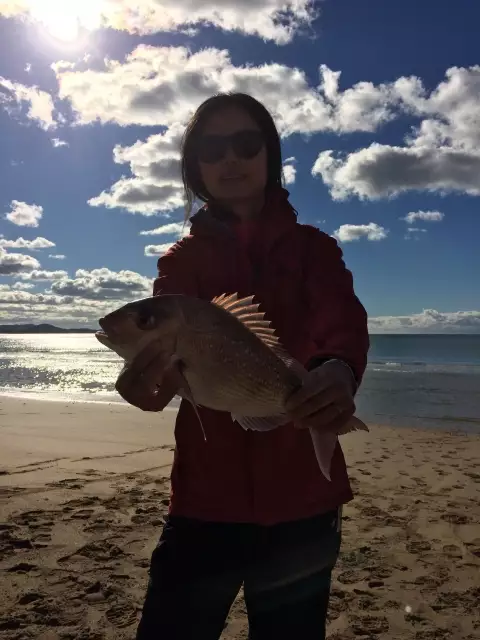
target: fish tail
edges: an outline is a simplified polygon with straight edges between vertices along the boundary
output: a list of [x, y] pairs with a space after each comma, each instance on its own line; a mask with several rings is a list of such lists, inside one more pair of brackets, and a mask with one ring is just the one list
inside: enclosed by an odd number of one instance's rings
[[331, 481], [331, 463], [338, 439], [337, 434], [333, 432], [321, 432], [315, 429], [309, 428], [317, 461], [322, 473], [328, 481]]
[[345, 426], [338, 432], [321, 431], [310, 428], [310, 432], [316, 457], [321, 471], [327, 480], [331, 481], [331, 464], [335, 449], [338, 439], [338, 435], [360, 430], [369, 432], [369, 429], [365, 423], [355, 416], [352, 416]]

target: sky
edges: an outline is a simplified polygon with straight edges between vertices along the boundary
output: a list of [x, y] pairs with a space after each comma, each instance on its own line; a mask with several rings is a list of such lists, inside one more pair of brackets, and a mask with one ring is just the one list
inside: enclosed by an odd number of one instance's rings
[[371, 333], [480, 333], [480, 49], [478, 39], [480, 3], [469, 0], [404, 0], [400, 2], [344, 0], [137, 0], [134, 10], [128, 0], [1, 0], [0, 5], [0, 323], [51, 322], [62, 327], [95, 326], [99, 317], [127, 301], [150, 295], [158, 257], [185, 232], [178, 145], [187, 120], [203, 100], [218, 91], [244, 91], [261, 100], [273, 114], [282, 137], [285, 183], [301, 222], [314, 225], [336, 238], [353, 273], [356, 292], [368, 311]]

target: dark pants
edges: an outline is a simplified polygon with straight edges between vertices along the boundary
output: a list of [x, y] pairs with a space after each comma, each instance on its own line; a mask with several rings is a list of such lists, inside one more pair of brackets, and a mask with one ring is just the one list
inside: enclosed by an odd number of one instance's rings
[[334, 511], [313, 518], [266, 527], [250, 524], [210, 523], [176, 517], [168, 519], [151, 561], [150, 578], [140, 624], [137, 633], [137, 640], [218, 640], [223, 630], [226, 618], [233, 602], [243, 584], [251, 640], [324, 640], [332, 570], [338, 557], [341, 536], [339, 511]]

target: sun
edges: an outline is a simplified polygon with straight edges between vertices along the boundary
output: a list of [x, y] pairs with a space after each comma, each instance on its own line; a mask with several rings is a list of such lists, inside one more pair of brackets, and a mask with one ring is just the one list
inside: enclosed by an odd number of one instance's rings
[[101, 26], [103, 0], [31, 0], [30, 13], [35, 20], [41, 23], [51, 37], [66, 43], [73, 43], [78, 40], [83, 30], [93, 30]]

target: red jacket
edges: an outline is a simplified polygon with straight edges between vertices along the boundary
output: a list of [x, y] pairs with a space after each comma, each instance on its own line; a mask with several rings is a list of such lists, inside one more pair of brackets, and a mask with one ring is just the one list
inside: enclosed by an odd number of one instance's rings
[[[351, 366], [359, 383], [364, 372], [369, 344], [366, 312], [354, 293], [351, 273], [346, 269], [336, 241], [313, 227], [297, 223], [296, 215], [288, 201], [288, 192], [278, 188], [268, 198], [252, 245], [249, 250], [236, 237], [232, 225], [206, 207], [193, 217], [190, 235], [176, 243], [158, 262], [159, 277], [155, 281], [153, 294], [180, 293], [210, 300], [217, 295], [236, 292], [241, 296], [255, 294], [282, 343], [291, 354], [307, 366], [315, 359], [341, 358]], [[245, 431], [226, 414], [203, 408], [199, 409], [208, 439], [205, 443], [192, 407], [188, 402], [182, 400], [175, 426], [176, 446], [172, 475], [171, 514], [213, 521], [246, 522], [270, 524], [312, 516], [333, 509], [353, 498], [341, 446], [337, 445], [332, 464], [331, 482], [326, 481], [319, 469], [308, 430], [299, 430], [289, 424], [269, 432]]]

